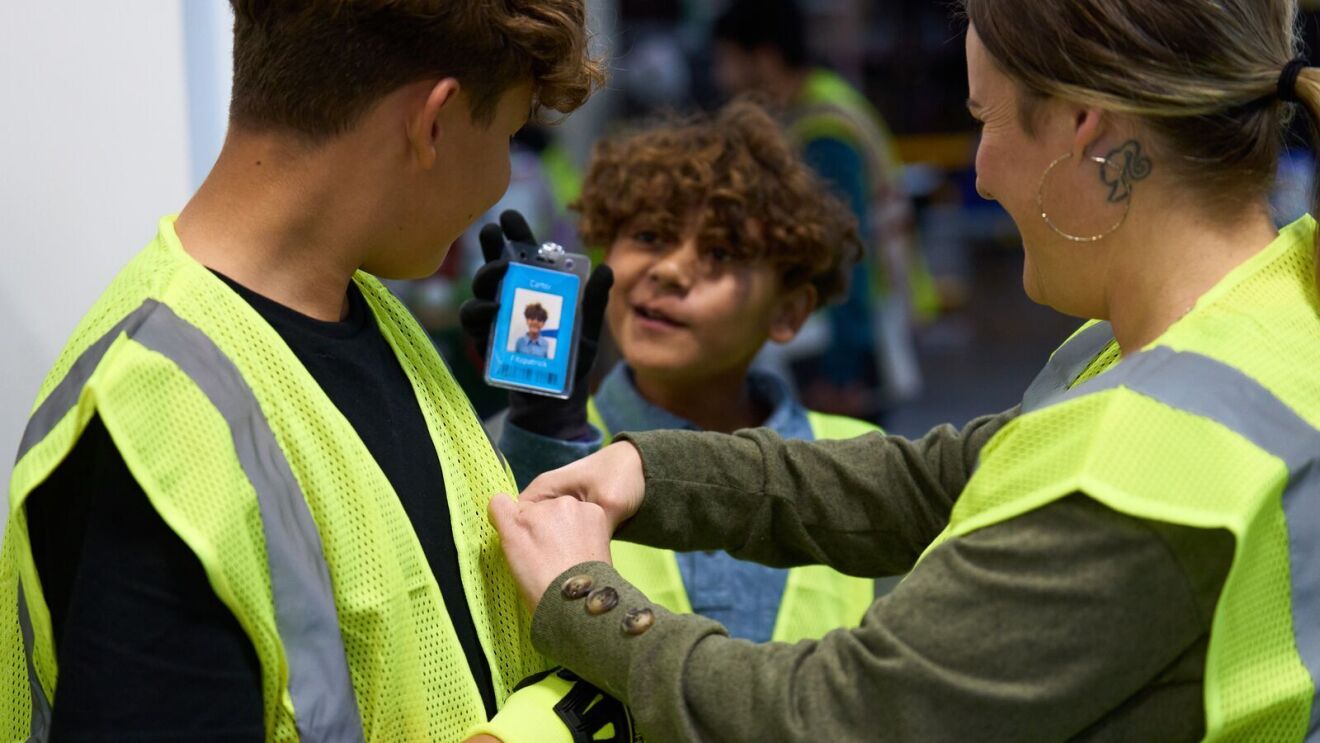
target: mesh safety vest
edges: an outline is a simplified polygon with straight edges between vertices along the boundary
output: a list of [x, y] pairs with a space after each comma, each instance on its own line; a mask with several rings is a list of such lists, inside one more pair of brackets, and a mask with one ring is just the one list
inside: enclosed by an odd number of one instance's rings
[[1090, 323], [1059, 349], [1024, 397], [1023, 412], [982, 449], [979, 466], [954, 508], [948, 528], [933, 545], [1012, 518], [1079, 491], [1117, 511], [1139, 518], [1231, 532], [1237, 538], [1234, 558], [1213, 617], [1203, 682], [1207, 740], [1320, 741], [1320, 704], [1315, 703], [1320, 667], [1320, 388], [1320, 307], [1315, 286], [1315, 221], [1307, 217], [1284, 230], [1272, 245], [1234, 270], [1151, 345], [1121, 360], [1108, 323]]
[[[156, 239], [125, 268], [81, 323], [42, 388], [21, 444], [9, 491], [10, 513], [0, 564], [0, 740], [46, 739], [58, 676], [49, 615], [30, 551], [23, 501], [68, 455], [91, 416], [99, 414], [127, 465], [162, 518], [197, 556], [217, 596], [235, 615], [260, 659], [266, 731], [269, 741], [452, 741], [485, 717], [482, 700], [417, 537], [392, 487], [356, 433], [276, 333], [244, 300], [183, 251], [167, 217]], [[519, 680], [545, 666], [530, 645], [529, 624], [485, 513], [487, 500], [494, 492], [517, 490], [467, 401], [421, 329], [378, 281], [361, 272], [354, 278], [411, 382], [443, 468], [462, 582], [500, 704]]]
[[[833, 629], [856, 626], [875, 599], [875, 581], [843, 575], [825, 566], [813, 565], [789, 569], [771, 640], [778, 642], [794, 642], [805, 639], [818, 639]], [[616, 570], [655, 602], [676, 613], [693, 613], [674, 552], [615, 540], [611, 545], [612, 562]], [[816, 440], [850, 438], [879, 430], [876, 426], [856, 419], [813, 412], [807, 414]], [[611, 436], [592, 399], [588, 406], [589, 419], [605, 436], [607, 444]]]

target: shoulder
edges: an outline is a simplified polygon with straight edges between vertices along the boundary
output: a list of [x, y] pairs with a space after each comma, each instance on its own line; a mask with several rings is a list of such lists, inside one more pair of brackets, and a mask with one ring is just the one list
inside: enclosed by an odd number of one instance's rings
[[68, 338], [55, 362], [51, 367], [38, 394], [38, 402], [44, 400], [66, 376], [77, 374], [80, 369], [90, 372], [89, 363], [94, 368], [107, 349], [135, 318], [144, 315], [149, 298], [169, 293], [172, 273], [166, 249], [159, 236], [148, 247], [138, 253], [111, 281], [89, 310], [82, 317]]
[[[1009, 422], [982, 449], [978, 467], [960, 500], [955, 513], [972, 528], [1008, 512], [1020, 512], [1043, 505], [1072, 492], [1084, 492], [1112, 508], [1142, 518], [1175, 522], [1234, 519], [1244, 505], [1275, 490], [1289, 476], [1282, 462], [1217, 421], [1173, 406], [1123, 385], [1084, 394], [1023, 415]], [[1114, 369], [1095, 380], [1103, 381]]]

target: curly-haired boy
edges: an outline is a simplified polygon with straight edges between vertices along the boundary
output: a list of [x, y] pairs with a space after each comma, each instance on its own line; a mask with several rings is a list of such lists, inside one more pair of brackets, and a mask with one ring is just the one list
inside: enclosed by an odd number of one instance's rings
[[[844, 438], [875, 429], [869, 423], [806, 411], [783, 380], [752, 368], [752, 361], [766, 341], [789, 342], [816, 308], [844, 294], [861, 250], [855, 219], [791, 150], [773, 119], [757, 104], [738, 100], [712, 116], [673, 123], [597, 144], [576, 209], [581, 215], [580, 230], [587, 245], [602, 247], [616, 279], [607, 310], [608, 326], [623, 360], [607, 375], [589, 404], [590, 419], [605, 435], [670, 427], [722, 432], [766, 425], [787, 438]], [[836, 627], [855, 624], [875, 597], [872, 583], [816, 567], [779, 570], [736, 560], [723, 553], [673, 553], [616, 541], [612, 549], [615, 566], [654, 599], [676, 611], [696, 611], [721, 621], [733, 635], [756, 641], [816, 638]], [[594, 444], [558, 441], [524, 430], [510, 421], [502, 428], [501, 443], [521, 484], [592, 451]]]

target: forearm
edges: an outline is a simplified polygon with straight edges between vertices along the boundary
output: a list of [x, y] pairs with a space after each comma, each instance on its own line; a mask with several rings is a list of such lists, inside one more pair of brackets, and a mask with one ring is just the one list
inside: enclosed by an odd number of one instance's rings
[[905, 573], [943, 527], [986, 442], [1015, 415], [1017, 409], [972, 421], [960, 431], [944, 425], [917, 440], [874, 434], [849, 440], [816, 442], [786, 441], [762, 428], [730, 436], [682, 431], [627, 435], [642, 455], [646, 479], [646, 497], [639, 512], [617, 533], [617, 538], [676, 550], [722, 549], [737, 557], [776, 566], [825, 564], [852, 575], [877, 576]]
[[[654, 740], [991, 740], [1066, 739], [1098, 725], [1117, 724], [1138, 739], [1158, 738], [1156, 726], [1195, 735], [1201, 719], [1198, 694], [1178, 694], [1177, 684], [1160, 684], [1161, 674], [1199, 679], [1213, 598], [1189, 590], [1189, 578], [1165, 541], [1145, 523], [1112, 513], [1081, 495], [1063, 504], [941, 545], [891, 594], [875, 603], [858, 629], [834, 631], [818, 642], [757, 645], [727, 638], [718, 624], [702, 617], [674, 615], [654, 606], [605, 564], [582, 564], [564, 574], [584, 573], [619, 592], [618, 607], [593, 617], [581, 601], [563, 597], [556, 582], [542, 599], [534, 617], [533, 640], [540, 650], [632, 706], [642, 734]], [[1221, 585], [1232, 554], [1231, 543], [1209, 532], [1183, 528], [1185, 556], [1206, 572], [1204, 585]], [[655, 613], [654, 625], [637, 635], [625, 631], [624, 612], [645, 607]], [[1152, 697], [1159, 713], [1126, 715]]]

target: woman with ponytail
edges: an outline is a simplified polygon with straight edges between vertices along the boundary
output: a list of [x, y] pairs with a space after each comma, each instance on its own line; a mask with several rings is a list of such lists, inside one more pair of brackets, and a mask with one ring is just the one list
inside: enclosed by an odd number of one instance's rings
[[[496, 498], [491, 511], [524, 596], [535, 608], [533, 640], [542, 652], [631, 704], [643, 733], [652, 740], [1185, 740], [1320, 741], [1320, 309], [1316, 280], [1317, 223], [1310, 215], [1279, 230], [1268, 205], [1286, 124], [1296, 112], [1320, 121], [1320, 73], [1300, 58], [1297, 0], [965, 0], [970, 111], [984, 127], [976, 162], [979, 192], [1003, 205], [1019, 226], [1025, 252], [1024, 289], [1031, 298], [1085, 322], [1054, 354], [1015, 409], [912, 441], [875, 434], [844, 442], [785, 442], [763, 429], [728, 436], [674, 432], [640, 434], [533, 482], [518, 503]], [[821, 563], [858, 577], [910, 572], [896, 590], [873, 603], [860, 627], [790, 646], [732, 641], [710, 620], [667, 613], [593, 557], [612, 531], [616, 538], [677, 550], [717, 549], [776, 566]], [[577, 599], [584, 584], [609, 595], [613, 611]]]

